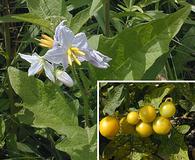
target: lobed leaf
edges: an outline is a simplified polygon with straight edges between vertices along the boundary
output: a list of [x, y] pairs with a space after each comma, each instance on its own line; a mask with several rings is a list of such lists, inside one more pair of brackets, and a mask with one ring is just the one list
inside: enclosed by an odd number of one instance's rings
[[98, 48], [102, 53], [106, 54], [112, 58], [109, 68], [105, 70], [91, 69], [95, 70], [97, 79], [117, 80], [144, 79], [154, 79], [164, 65], [166, 61], [169, 49], [169, 44], [174, 36], [176, 35], [185, 21], [190, 12], [191, 8], [188, 4], [187, 6], [172, 14], [168, 15], [161, 19], [155, 20], [146, 24], [126, 29], [114, 37], [108, 38], [101, 36], [99, 42], [99, 46]]
[[66, 138], [56, 145], [57, 149], [64, 151], [71, 155], [71, 158], [74, 160], [84, 160], [82, 159], [89, 160], [96, 160], [97, 158], [96, 143], [97, 145], [97, 129], [95, 124], [93, 127], [84, 129], [82, 128], [74, 130], [72, 130], [72, 136], [67, 139], [68, 138]]
[[[73, 103], [71, 103], [69, 99], [64, 97], [58, 87], [57, 88], [54, 84], [50, 84], [46, 85], [41, 81], [33, 77], [28, 77], [26, 73], [12, 67], [9, 67], [8, 71], [11, 85], [15, 92], [22, 98], [23, 102], [23, 107], [29, 111], [29, 118], [27, 119], [26, 120], [28, 124], [30, 122], [32, 126], [40, 128], [44, 128], [48, 127], [53, 129], [60, 134], [64, 134], [71, 135], [70, 130], [73, 126], [73, 129], [77, 128], [78, 126], [77, 112], [75, 107]], [[23, 120], [25, 121], [25, 117]]]

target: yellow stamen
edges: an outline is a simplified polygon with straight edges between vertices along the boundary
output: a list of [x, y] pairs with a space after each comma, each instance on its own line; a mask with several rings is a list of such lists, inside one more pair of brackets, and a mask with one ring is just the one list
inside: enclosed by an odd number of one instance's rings
[[76, 52], [78, 55], [84, 56], [85, 54], [85, 53], [79, 50], [80, 51]]
[[69, 48], [67, 52], [68, 58], [68, 64], [72, 66], [72, 62], [74, 59], [75, 63], [78, 63], [76, 64], [81, 65], [81, 63], [78, 58], [77, 56], [83, 56], [86, 54], [78, 49], [80, 48], [72, 47], [70, 48]]
[[81, 63], [78, 59], [73, 53], [72, 56], [75, 62], [79, 65], [81, 65]]
[[50, 37], [46, 35], [42, 35], [40, 36], [44, 39], [36, 39], [36, 38], [34, 39], [40, 42], [39, 45], [43, 47], [50, 48], [54, 47], [53, 46], [53, 44], [54, 40]]
[[54, 41], [52, 38], [44, 34], [41, 35], [42, 38], [52, 42]]
[[68, 56], [68, 62], [72, 67], [72, 53], [70, 49], [69, 48], [67, 52]]
[[41, 39], [40, 42], [42, 44], [48, 45], [51, 49], [53, 45], [53, 42], [43, 39]]
[[73, 51], [75, 54], [83, 56], [85, 55], [85, 53], [81, 51], [77, 48], [76, 47], [72, 47], [71, 49], [70, 47], [71, 51]]
[[40, 43], [38, 44], [43, 47], [50, 48], [50, 46]]
[[77, 52], [75, 51], [79, 51], [79, 49], [75, 47], [71, 47], [71, 50]]

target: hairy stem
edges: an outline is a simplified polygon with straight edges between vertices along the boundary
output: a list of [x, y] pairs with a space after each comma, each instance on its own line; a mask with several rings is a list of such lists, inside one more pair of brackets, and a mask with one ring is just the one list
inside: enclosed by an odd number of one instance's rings
[[105, 35], [108, 36], [109, 36], [110, 32], [110, 12], [109, 14], [110, 10], [110, 0], [104, 0], [104, 12], [105, 26]]
[[[9, 24], [3, 24], [3, 29], [5, 44], [5, 48], [8, 55], [9, 55], [6, 60], [7, 64], [7, 68], [9, 67], [13, 58], [13, 55], [11, 49], [11, 39], [10, 35]], [[14, 105], [14, 93], [11, 86], [9, 79], [8, 72], [6, 75], [6, 79], [8, 83], [8, 87], [7, 92], [10, 102], [10, 109], [11, 113], [14, 113], [15, 108]], [[5, 0], [5, 4], [4, 2], [6, 10], [5, 12], [6, 14], [10, 14], [9, 5], [8, 1], [6, 0]]]
[[76, 69], [73, 63], [72, 70], [73, 75], [77, 82], [80, 90], [81, 91], [84, 105], [84, 114], [85, 122], [85, 126], [88, 127], [90, 126], [89, 121], [89, 103], [87, 95], [85, 90], [82, 84], [81, 83], [80, 79], [76, 71]]

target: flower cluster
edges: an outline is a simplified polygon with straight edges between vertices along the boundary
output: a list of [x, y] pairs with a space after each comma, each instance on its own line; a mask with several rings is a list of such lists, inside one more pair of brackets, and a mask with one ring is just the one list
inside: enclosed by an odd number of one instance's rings
[[[96, 67], [101, 68], [105, 68], [109, 67], [109, 66], [108, 62], [112, 59], [108, 57], [100, 53], [100, 52], [89, 47], [85, 33], [79, 33], [75, 35], [73, 33], [68, 27], [64, 25], [64, 21], [63, 21], [56, 27], [55, 32], [54, 39], [46, 35], [42, 35], [42, 39], [38, 39], [40, 46], [45, 47], [49, 49], [44, 56], [39, 56], [36, 52], [31, 55], [27, 55], [19, 53], [20, 57], [31, 63], [31, 65], [28, 71], [28, 75], [31, 76], [36, 74], [44, 70], [46, 76], [53, 82], [59, 81], [69, 87], [73, 86], [73, 81], [71, 77], [65, 72], [68, 66], [72, 66], [73, 63], [79, 64], [80, 66], [82, 61], [87, 61], [92, 64]], [[63, 70], [59, 70], [59, 66], [63, 66]]]

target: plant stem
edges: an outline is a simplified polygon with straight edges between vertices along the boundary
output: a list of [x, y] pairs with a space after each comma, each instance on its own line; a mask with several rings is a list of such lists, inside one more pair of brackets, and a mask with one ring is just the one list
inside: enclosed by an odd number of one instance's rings
[[[8, 56], [6, 60], [7, 65], [7, 69], [9, 67], [13, 58], [13, 55], [11, 49], [11, 40], [9, 26], [8, 24], [3, 24], [3, 28], [5, 43], [6, 52], [7, 52], [9, 56]], [[13, 114], [15, 110], [14, 103], [14, 93], [11, 86], [9, 79], [8, 73], [6, 73], [6, 79], [8, 83], [8, 88], [7, 92], [10, 102], [10, 110], [12, 114]], [[6, 14], [10, 14], [9, 8], [9, 4], [7, 0], [5, 2], [6, 7], [5, 5], [5, 7], [8, 9], [4, 12], [6, 12]]]
[[160, 5], [158, 1], [155, 5], [155, 10], [158, 11], [159, 9], [159, 5]]
[[175, 80], [175, 79], [173, 75], [171, 67], [168, 60], [167, 60], [166, 64], [166, 68], [168, 76], [168, 79], [171, 80]]
[[85, 127], [89, 127], [90, 126], [89, 121], [89, 106], [88, 97], [86, 92], [82, 84], [81, 83], [80, 79], [76, 71], [76, 69], [74, 65], [74, 63], [72, 67], [71, 67], [73, 75], [77, 82], [80, 90], [81, 91], [84, 105], [84, 113], [85, 123]]
[[59, 151], [55, 149], [55, 141], [54, 141], [52, 136], [51, 135], [50, 131], [48, 130], [47, 129], [48, 133], [48, 136], [47, 134], [49, 141], [50, 139], [51, 145], [51, 153], [52, 151], [56, 159], [61, 160], [62, 160], [62, 159], [59, 152], [57, 152]]
[[172, 65], [173, 70], [173, 74], [175, 78], [175, 80], [178, 80], [177, 75], [176, 68], [174, 64], [173, 58], [170, 52], [170, 58]]
[[105, 35], [108, 36], [109, 36], [110, 32], [110, 0], [104, 0], [104, 12], [105, 26]]
[[9, 99], [10, 106], [10, 110], [11, 114], [14, 114], [15, 110], [14, 101], [14, 93], [12, 89], [11, 84], [10, 82], [8, 73], [5, 74], [7, 74], [6, 77], [8, 84], [8, 88], [6, 92], [7, 92]]

